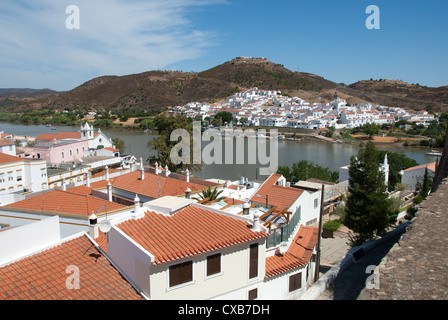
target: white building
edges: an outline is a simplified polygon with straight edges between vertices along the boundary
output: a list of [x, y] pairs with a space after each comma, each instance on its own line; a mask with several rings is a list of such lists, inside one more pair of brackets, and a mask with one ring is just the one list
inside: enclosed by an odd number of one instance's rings
[[106, 239], [97, 238], [120, 271], [151, 300], [168, 300], [191, 299], [195, 300], [214, 299], [246, 300], [255, 299], [293, 299], [305, 292], [308, 285], [312, 280], [314, 264], [311, 260], [314, 253], [317, 239], [317, 228], [304, 227], [298, 232], [293, 241], [267, 253], [266, 247], [267, 229], [260, 225], [257, 215], [252, 218], [237, 216], [196, 203], [184, 198], [166, 197], [144, 203], [134, 218], [111, 221], [112, 226]]
[[430, 178], [434, 176], [436, 169], [436, 162], [432, 162], [434, 163], [429, 163], [413, 167], [400, 171], [401, 177], [401, 183], [406, 186], [408, 190], [414, 191], [419, 183], [421, 184], [423, 181], [426, 169], [428, 170], [428, 174]]
[[0, 139], [0, 153], [4, 153], [9, 155], [16, 156], [16, 148], [15, 144], [12, 140], [4, 139]]
[[3, 153], [0, 153], [0, 194], [6, 194], [41, 191], [48, 188], [47, 181], [47, 177], [46, 160], [36, 160], [26, 159]]

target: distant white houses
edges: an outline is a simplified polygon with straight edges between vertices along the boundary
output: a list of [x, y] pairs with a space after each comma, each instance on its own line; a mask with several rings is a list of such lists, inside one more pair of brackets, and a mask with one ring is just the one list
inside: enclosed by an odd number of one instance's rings
[[183, 106], [176, 106], [169, 109], [173, 113], [182, 114], [191, 118], [203, 120], [208, 117], [213, 118], [216, 113], [222, 111], [230, 112], [237, 121], [244, 116], [248, 121], [244, 124], [249, 126], [288, 127], [315, 130], [333, 127], [337, 129], [358, 127], [370, 123], [381, 125], [390, 124], [403, 119], [417, 123], [427, 124], [435, 119], [433, 115], [423, 111], [414, 114], [402, 108], [390, 108], [385, 106], [366, 104], [347, 105], [346, 100], [338, 98], [330, 102], [314, 103], [307, 102], [299, 97], [282, 96], [280, 92], [269, 90], [261, 90], [254, 88], [249, 90], [236, 93], [230, 97], [212, 104], [196, 102], [187, 104]]

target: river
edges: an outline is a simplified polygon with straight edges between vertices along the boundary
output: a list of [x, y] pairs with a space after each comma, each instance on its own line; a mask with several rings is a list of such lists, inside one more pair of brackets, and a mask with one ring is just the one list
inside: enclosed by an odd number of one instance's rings
[[[303, 140], [298, 141], [278, 140], [278, 166], [285, 165], [291, 166], [295, 162], [302, 160], [307, 160], [319, 165], [336, 171], [342, 166], [348, 165], [352, 156], [358, 153], [358, 146], [350, 144], [336, 144], [324, 142]], [[148, 141], [158, 136], [141, 131], [116, 128], [106, 128], [100, 130], [111, 138], [119, 138], [124, 141], [126, 148], [126, 154], [134, 154], [138, 160], [141, 156], [145, 161], [152, 154], [147, 146]], [[198, 177], [207, 179], [210, 178], [215, 178], [235, 180], [242, 176], [252, 179], [258, 179], [263, 180], [265, 177], [259, 175], [256, 169], [261, 165], [250, 164], [245, 164], [241, 165], [225, 164], [216, 164], [204, 165], [200, 172], [194, 173]], [[29, 125], [0, 122], [0, 131], [16, 135], [23, 136], [37, 137], [40, 133], [55, 133], [61, 131], [79, 131], [81, 127], [75, 126], [55, 126], [56, 130], [50, 128], [43, 125]], [[422, 164], [435, 161], [434, 157], [426, 155], [426, 148], [414, 147], [402, 147], [394, 145], [389, 147], [387, 146], [377, 147], [381, 150], [389, 150], [393, 152], [400, 152]], [[247, 163], [247, 142], [245, 145], [245, 158]], [[269, 159], [269, 144], [267, 147]], [[268, 167], [268, 164], [261, 167]]]

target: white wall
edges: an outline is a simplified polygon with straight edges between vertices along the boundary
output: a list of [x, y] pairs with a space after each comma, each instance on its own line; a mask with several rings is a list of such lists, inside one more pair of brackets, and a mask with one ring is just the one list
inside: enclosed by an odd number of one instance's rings
[[[43, 187], [43, 184], [47, 182], [46, 171], [46, 164], [45, 160], [27, 160], [18, 160], [18, 162], [6, 163], [0, 166], [0, 193], [6, 193], [19, 192], [24, 190], [24, 188], [33, 190], [34, 191], [41, 191]], [[41, 176], [41, 169], [44, 169], [45, 176]], [[21, 181], [17, 180], [19, 176], [21, 176]]]
[[[318, 217], [319, 219], [320, 212], [321, 190], [313, 192], [305, 190], [292, 206], [291, 205], [291, 210], [297, 209], [301, 205], [301, 217], [300, 224], [305, 225], [313, 221], [317, 222]], [[317, 198], [317, 205], [315, 208], [315, 201]], [[294, 212], [296, 211], [291, 211]]]
[[138, 244], [117, 228], [113, 227], [107, 235], [107, 253], [108, 255], [120, 270], [127, 278], [132, 283], [138, 288], [147, 296], [151, 298], [150, 285], [150, 275], [151, 261], [155, 260], [151, 254]]
[[16, 260], [59, 242], [61, 238], [59, 227], [59, 218], [55, 216], [36, 222], [24, 225], [20, 227], [7, 230], [0, 232], [0, 266], [4, 265], [14, 260]]
[[[401, 183], [405, 185], [408, 190], [412, 190], [413, 192], [416, 188], [418, 182], [422, 183], [424, 178], [425, 172], [425, 167], [417, 169], [416, 169], [409, 171], [404, 171], [404, 172], [401, 179]], [[430, 176], [435, 175], [433, 171], [428, 169], [428, 175]]]
[[[258, 277], [249, 280], [249, 246], [256, 242], [245, 243], [205, 254], [197, 255], [189, 259], [185, 259], [171, 263], [167, 263], [151, 267], [151, 299], [167, 299], [171, 300], [188, 299], [198, 300], [209, 299], [226, 299], [229, 295], [238, 299], [247, 299], [247, 288], [256, 287], [263, 279], [265, 275], [265, 239], [259, 241], [259, 254]], [[193, 260], [193, 281], [174, 288], [169, 288], [169, 266], [183, 262]], [[206, 260], [207, 256], [218, 252], [222, 253], [221, 260], [221, 273], [210, 277], [206, 277]]]

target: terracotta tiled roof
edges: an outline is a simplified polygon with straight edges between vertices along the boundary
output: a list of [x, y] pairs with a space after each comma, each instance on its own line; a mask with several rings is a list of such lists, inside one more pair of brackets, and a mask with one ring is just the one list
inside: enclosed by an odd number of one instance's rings
[[93, 210], [96, 214], [100, 214], [106, 212], [106, 207], [108, 212], [124, 208], [127, 206], [105, 200], [86, 194], [81, 191], [77, 192], [64, 191], [60, 190], [54, 190], [49, 192], [7, 205], [6, 208], [10, 208], [30, 210], [34, 210], [38, 211], [40, 210], [57, 214], [59, 213], [86, 216], [90, 216]]
[[0, 164], [10, 163], [15, 162], [24, 161], [23, 159], [15, 156], [10, 155], [3, 153], [0, 152]]
[[155, 257], [153, 264], [159, 264], [177, 260], [212, 251], [221, 249], [235, 245], [248, 242], [267, 237], [268, 234], [260, 231], [256, 233], [250, 229], [250, 224], [234, 218], [198, 207], [193, 205], [189, 205], [170, 216], [166, 216], [155, 212], [147, 211], [144, 217], [137, 220], [128, 220], [116, 226]]
[[315, 246], [316, 246], [318, 238], [318, 228], [312, 227], [301, 226], [290, 246], [285, 254], [277, 254], [266, 259], [266, 265], [265, 274], [266, 278], [274, 277], [284, 272], [287, 272], [304, 265], [310, 262], [311, 257]]
[[11, 141], [6, 139], [0, 139], [0, 146], [11, 145], [15, 144], [14, 143], [14, 142]]
[[[87, 236], [83, 235], [74, 239], [69, 240], [51, 248], [22, 259], [0, 268], [0, 300], [139, 300], [144, 299], [137, 292], [122, 276], [88, 238]], [[66, 272], [68, 266], [75, 266], [79, 268], [79, 289], [68, 289], [66, 283], [67, 279], [74, 274], [72, 271]]]
[[434, 173], [436, 170], [436, 162], [432, 162], [434, 163], [430, 163], [417, 166], [409, 168], [404, 170], [404, 172], [406, 172], [410, 171], [427, 167], [428, 169], [433, 171]]
[[81, 185], [81, 186], [74, 187], [66, 190], [69, 192], [81, 195], [91, 195], [92, 191], [92, 188], [90, 187], [85, 186]]
[[40, 134], [36, 139], [36, 140], [47, 141], [51, 141], [55, 139], [58, 140], [69, 139], [73, 139], [78, 140], [76, 139], [81, 139], [81, 133], [79, 132], [61, 131], [61, 132], [54, 134]]
[[[152, 198], [159, 198], [159, 180], [160, 182], [160, 196], [176, 196], [184, 194], [189, 187], [193, 193], [199, 191], [207, 187], [203, 185], [169, 177], [165, 177], [163, 173], [158, 175], [149, 172], [145, 172], [145, 179], [141, 180], [141, 174], [139, 170], [110, 179], [113, 188], [123, 189], [133, 193], [143, 195]], [[101, 185], [99, 184], [93, 187], [97, 187]]]
[[274, 206], [278, 207], [280, 210], [284, 209], [288, 209], [294, 202], [303, 192], [303, 190], [296, 188], [280, 186], [275, 184], [281, 176], [281, 174], [272, 174], [262, 185], [258, 191], [252, 196], [251, 201], [264, 204], [266, 201], [266, 195], [268, 195], [268, 204]]

